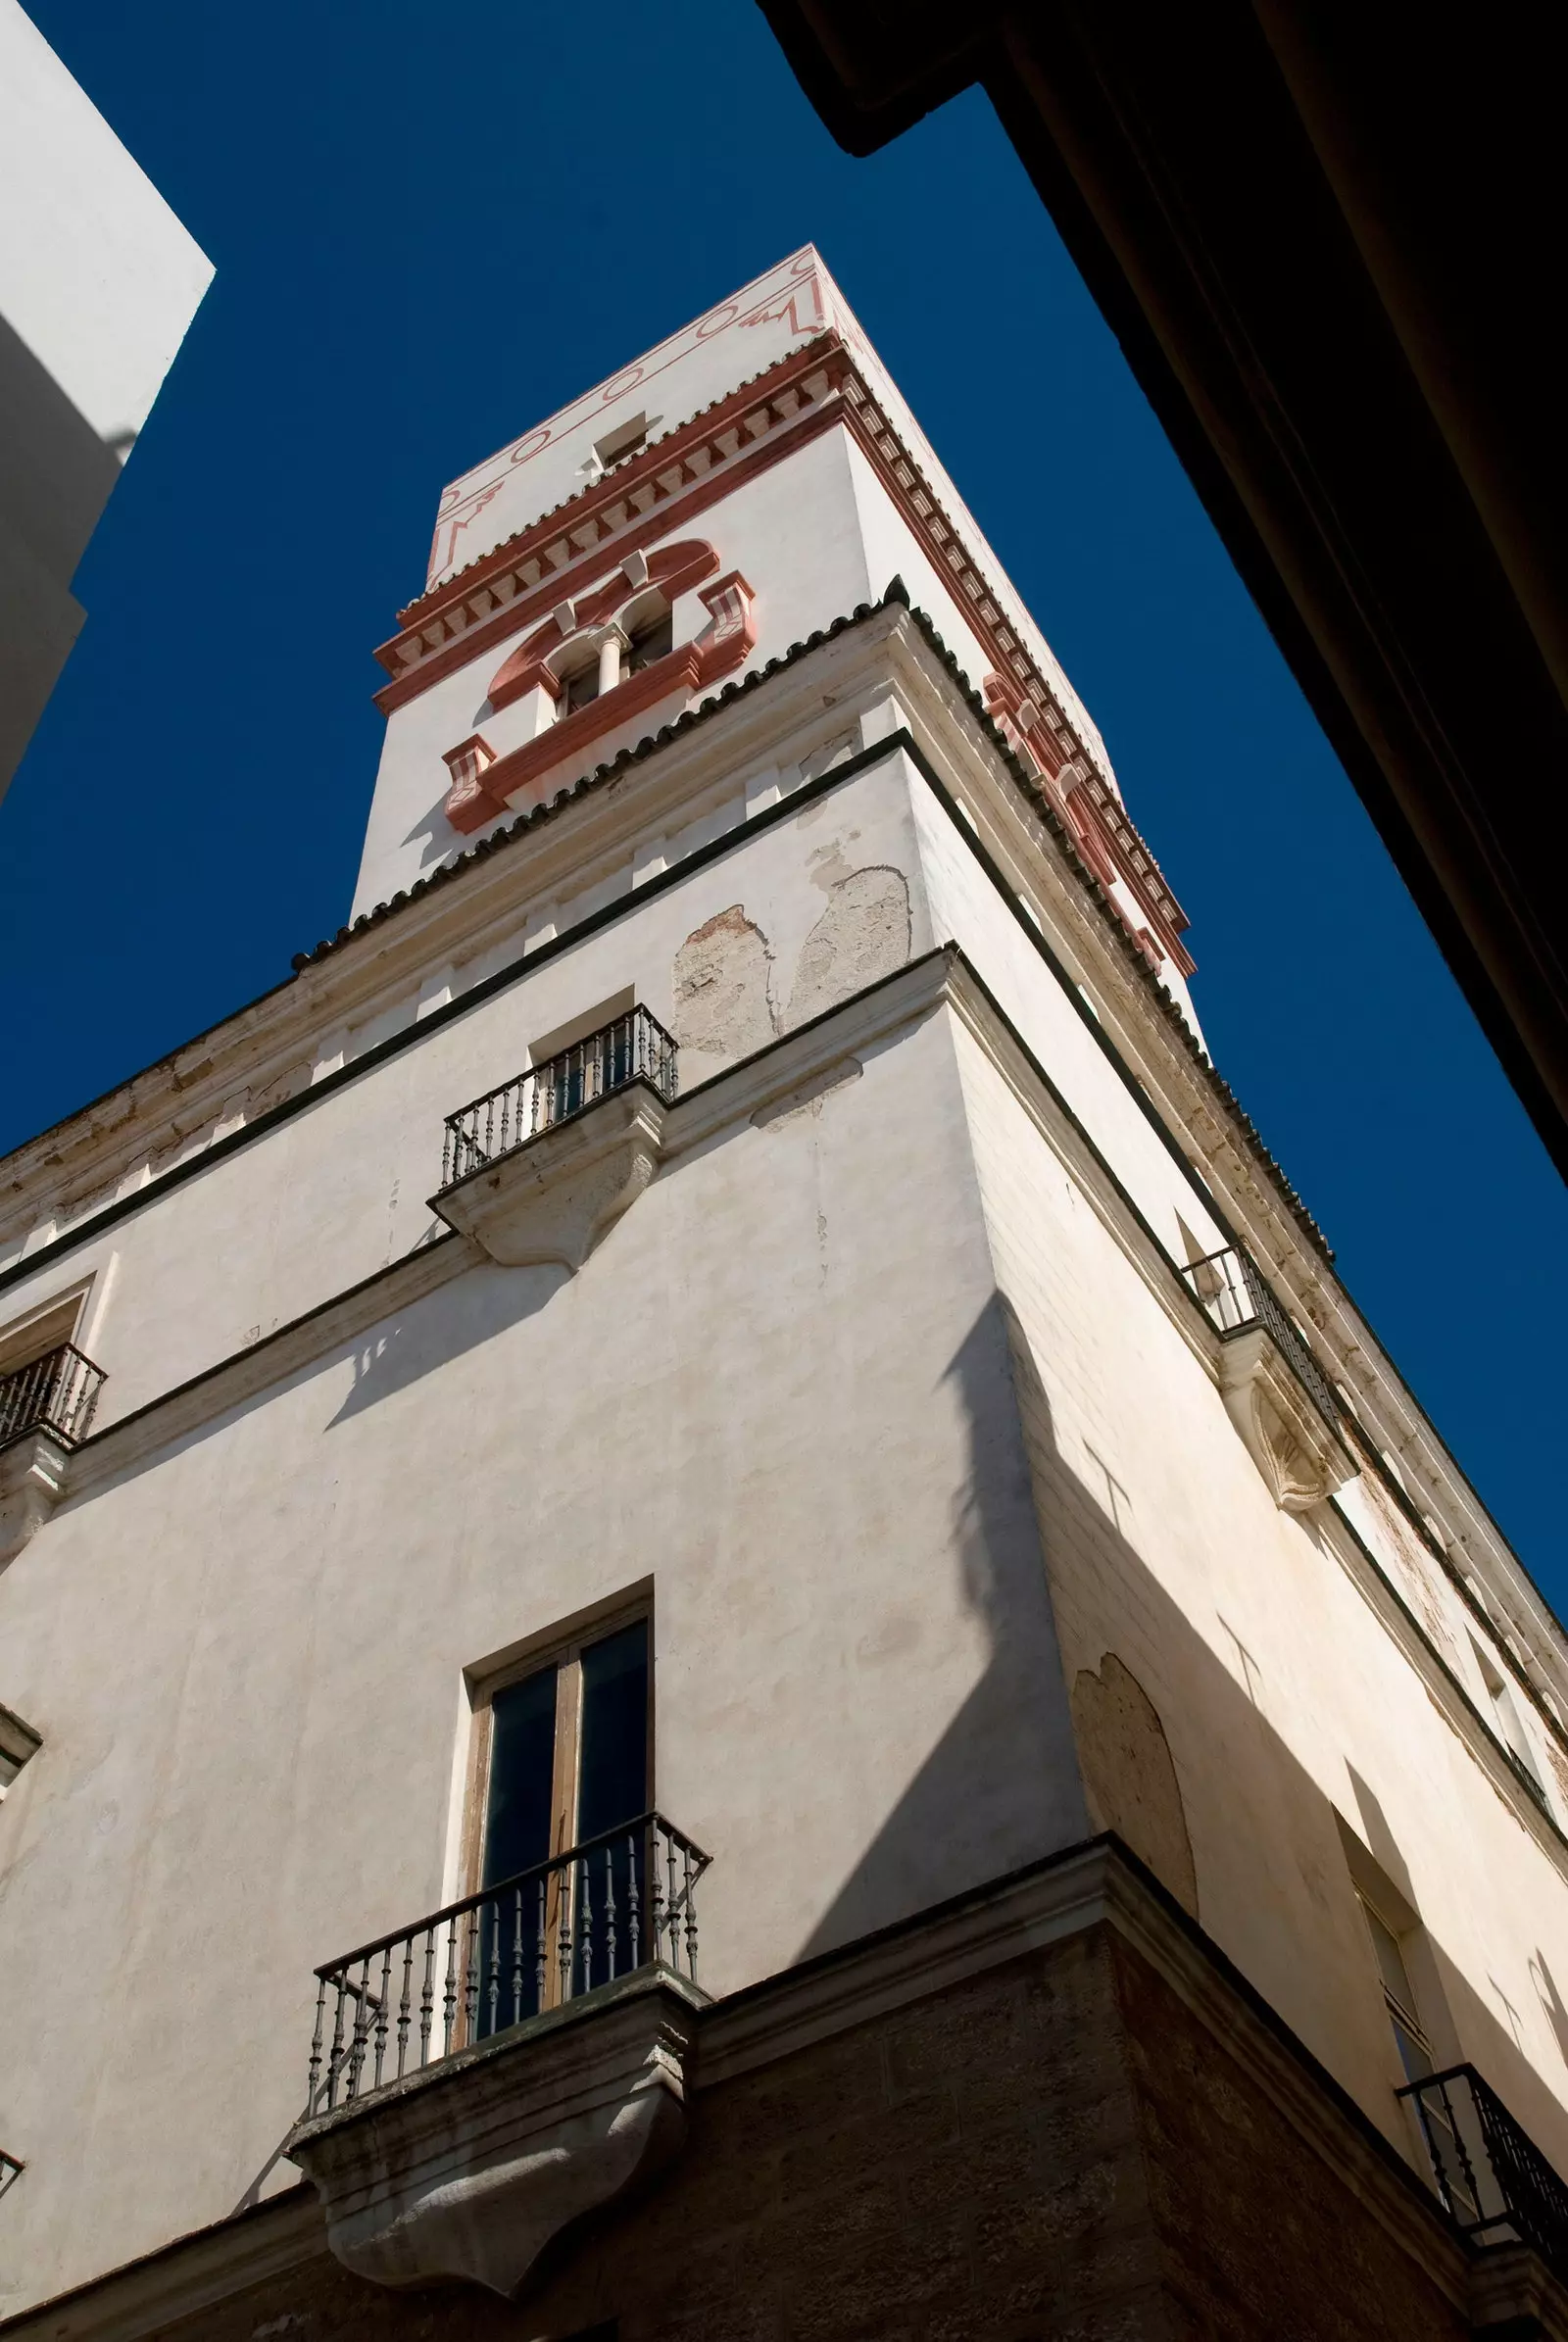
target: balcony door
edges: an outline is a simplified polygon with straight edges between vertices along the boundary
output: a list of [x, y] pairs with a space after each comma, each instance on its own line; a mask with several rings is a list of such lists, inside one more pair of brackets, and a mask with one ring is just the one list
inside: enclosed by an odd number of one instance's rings
[[641, 1618], [610, 1635], [574, 1645], [493, 1690], [488, 1701], [478, 1887], [504, 1889], [481, 1913], [479, 1953], [480, 1994], [474, 2029], [480, 2037], [627, 1972], [647, 1958], [644, 1839], [630, 1828], [649, 1809], [651, 1779], [648, 1621]]

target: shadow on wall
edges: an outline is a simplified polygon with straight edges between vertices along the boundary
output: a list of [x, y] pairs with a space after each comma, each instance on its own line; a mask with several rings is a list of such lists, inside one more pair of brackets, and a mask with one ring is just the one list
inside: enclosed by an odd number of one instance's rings
[[990, 1651], [984, 1673], [797, 1957], [809, 1958], [1081, 1838], [1090, 1829], [1076, 1764], [1013, 1389], [1004, 1303], [993, 1295], [953, 1358], [945, 1378], [958, 1395], [968, 1427], [969, 1473], [953, 1499], [953, 1536], [965, 1609], [982, 1622]]
[[541, 1310], [571, 1276], [564, 1264], [549, 1263], [520, 1269], [481, 1264], [374, 1328], [352, 1348], [352, 1387], [326, 1428], [330, 1429], [457, 1359]]
[[[1415, 2131], [1394, 2093], [1402, 2080], [1371, 1937], [1361, 1914], [1334, 1806], [1268, 1719], [1272, 1685], [1243, 1653], [1239, 1680], [1169, 1596], [1136, 1550], [1136, 1521], [1113, 1517], [1120, 1491], [1102, 1502], [1058, 1450], [1046, 1390], [1012, 1307], [1000, 1293], [979, 1320], [952, 1366], [972, 1425], [972, 1475], [956, 1505], [966, 1598], [986, 1622], [992, 1653], [985, 1675], [881, 1827], [802, 1956], [841, 1943], [1002, 1870], [982, 1849], [1020, 1828], [1059, 1846], [1074, 1834], [1065, 1788], [1081, 1780], [1089, 1830], [1114, 1830], [1208, 1932], [1318, 2059], [1414, 2160]], [[1492, 1979], [1492, 2006], [1424, 1924], [1406, 1948], [1437, 2062], [1473, 2062], [1562, 2173], [1568, 2177], [1568, 2016], [1542, 1947], [1520, 1946], [1517, 1978]], [[1413, 1907], [1410, 1874], [1372, 1788], [1347, 1766], [1346, 1819]], [[1020, 1454], [1033, 1484], [1030, 1520], [1020, 1521]], [[1065, 1674], [1076, 1744], [1051, 1723], [1063, 1714]], [[1509, 1991], [1525, 1996], [1527, 1974], [1539, 2010], [1509, 2009]]]

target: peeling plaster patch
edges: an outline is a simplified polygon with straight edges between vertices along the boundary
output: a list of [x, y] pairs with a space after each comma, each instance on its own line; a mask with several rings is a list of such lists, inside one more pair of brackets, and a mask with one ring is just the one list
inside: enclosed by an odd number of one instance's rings
[[774, 1039], [777, 1025], [768, 990], [772, 953], [766, 937], [737, 903], [690, 933], [676, 953], [672, 968], [673, 1035], [680, 1047], [726, 1060], [742, 1057]]
[[862, 1061], [852, 1057], [824, 1069], [809, 1081], [757, 1111], [752, 1118], [753, 1126], [760, 1130], [771, 1129], [807, 1113], [819, 1119], [824, 1100], [828, 1095], [859, 1078], [863, 1071]]
[[908, 888], [903, 873], [889, 866], [869, 866], [834, 882], [826, 906], [801, 948], [786, 1021], [793, 1028], [907, 963], [911, 932]]

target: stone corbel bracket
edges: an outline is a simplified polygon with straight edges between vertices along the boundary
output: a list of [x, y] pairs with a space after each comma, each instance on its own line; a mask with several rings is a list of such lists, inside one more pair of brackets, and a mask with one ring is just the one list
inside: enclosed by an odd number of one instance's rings
[[297, 2128], [285, 2151], [315, 2183], [325, 2215], [329, 2247], [342, 2265], [361, 2276], [391, 2287], [422, 2286], [443, 2278], [468, 2280], [512, 2300], [519, 2294], [544, 2248], [573, 2220], [606, 2205], [657, 2171], [682, 2145], [686, 2127], [686, 2096], [702, 1992], [666, 1971], [647, 1971], [390, 2085], [366, 2101], [316, 2118]]
[[430, 1208], [449, 1225], [477, 1243], [493, 1260], [508, 1267], [559, 1261], [574, 1273], [651, 1181], [663, 1149], [665, 1103], [650, 1086], [638, 1081], [476, 1171], [430, 1199]]
[[11, 1563], [47, 1519], [64, 1492], [71, 1452], [67, 1445], [46, 1430], [36, 1430], [0, 1451], [0, 1571]]
[[1305, 1513], [1355, 1476], [1356, 1463], [1307, 1394], [1269, 1334], [1259, 1325], [1228, 1338], [1221, 1345], [1219, 1367], [1220, 1390], [1227, 1411], [1278, 1505], [1289, 1513]]

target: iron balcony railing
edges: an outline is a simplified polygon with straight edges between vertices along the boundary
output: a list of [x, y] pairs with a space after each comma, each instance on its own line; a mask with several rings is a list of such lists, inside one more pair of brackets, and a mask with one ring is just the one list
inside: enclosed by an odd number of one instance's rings
[[541, 2013], [643, 1968], [658, 1964], [696, 1978], [698, 1944], [695, 1887], [710, 1858], [657, 1812], [649, 1812], [362, 1947], [319, 1970], [307, 2115], [345, 2105]]
[[639, 1080], [648, 1083], [669, 1103], [677, 1091], [677, 1045], [646, 1008], [639, 1006], [446, 1118], [442, 1191], [608, 1096]]
[[4, 2195], [25, 2168], [24, 2162], [12, 2156], [4, 2150], [0, 2150], [0, 2196]]
[[106, 1374], [73, 1345], [66, 1342], [0, 1379], [0, 1448], [36, 1430], [49, 1430], [70, 1447], [86, 1438]]
[[1334, 1387], [1250, 1254], [1240, 1246], [1225, 1248], [1181, 1268], [1182, 1279], [1225, 1340], [1260, 1323], [1269, 1334], [1328, 1425], [1338, 1432], [1342, 1410]]
[[1559, 2277], [1568, 2282], [1568, 2186], [1473, 2066], [1460, 2065], [1408, 2084], [1397, 2093], [1414, 2105], [1443, 2205], [1462, 2233], [1479, 2244], [1522, 2242], [1534, 2248]]

